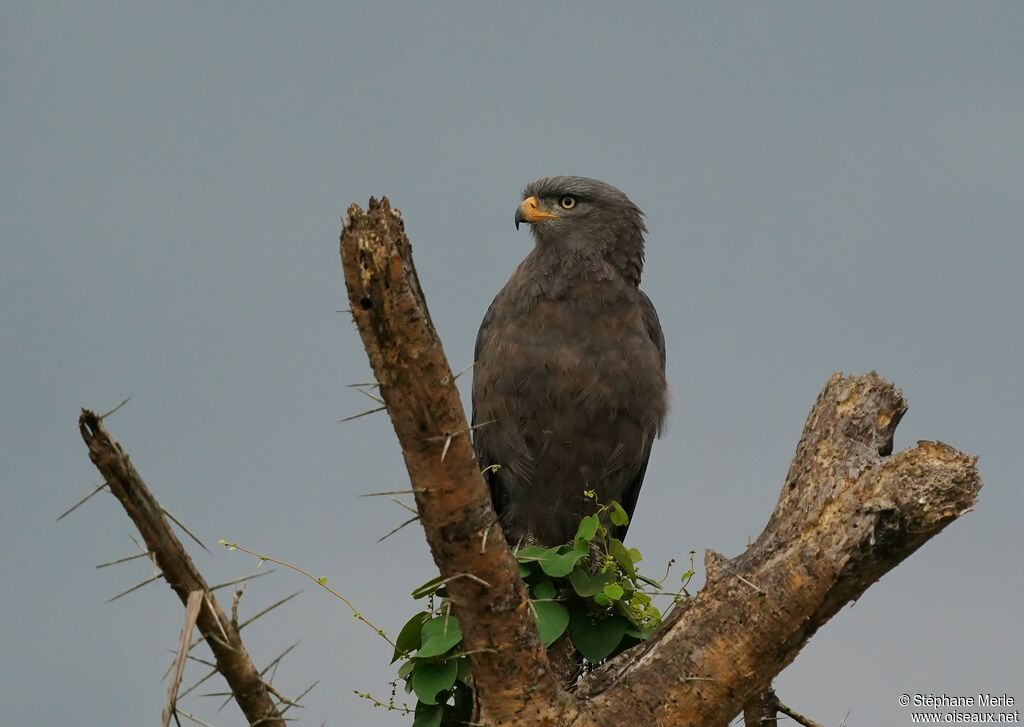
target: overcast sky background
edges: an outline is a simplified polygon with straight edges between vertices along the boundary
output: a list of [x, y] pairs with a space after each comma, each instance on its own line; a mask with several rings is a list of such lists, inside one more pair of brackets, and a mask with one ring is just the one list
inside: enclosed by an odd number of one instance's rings
[[[75, 428], [79, 406], [108, 410], [129, 394], [132, 401], [107, 422], [160, 500], [210, 544], [223, 537], [323, 573], [371, 618], [393, 633], [415, 609], [408, 592], [434, 573], [421, 531], [413, 526], [375, 546], [407, 514], [385, 498], [357, 499], [358, 493], [407, 487], [400, 451], [385, 415], [337, 422], [374, 404], [344, 385], [368, 379], [368, 364], [346, 308], [337, 250], [339, 219], [349, 203], [385, 193], [403, 211], [432, 314], [455, 370], [470, 364], [477, 325], [491, 299], [532, 243], [511, 221], [523, 185], [540, 175], [580, 174], [609, 180], [645, 209], [650, 229], [644, 288], [657, 305], [666, 334], [673, 409], [666, 437], [656, 444], [630, 537], [655, 573], [671, 558], [710, 548], [735, 556], [760, 531], [770, 513], [808, 410], [831, 372], [876, 370], [902, 387], [912, 406], [897, 434], [897, 447], [937, 438], [980, 456], [985, 485], [978, 510], [955, 523], [828, 624], [776, 682], [781, 699], [828, 725], [909, 725], [899, 694], [998, 692], [1024, 700], [1021, 559], [1024, 264], [1024, 5], [1017, 3], [514, 3], [372, 4], [4, 2], [0, 6], [0, 208], [3, 214], [0, 253], [0, 553], [0, 713], [5, 724], [144, 725], [157, 721], [183, 609], [164, 584], [107, 605], [103, 601], [152, 573], [142, 561], [97, 571], [94, 564], [134, 552], [133, 528], [115, 501], [103, 493], [59, 525], [53, 519], [99, 481]], [[243, 616], [296, 589], [302, 596], [244, 633], [261, 665], [300, 638], [274, 682], [292, 695], [316, 679], [302, 724], [401, 726], [410, 720], [373, 709], [352, 690], [388, 695], [390, 650], [343, 607], [292, 573], [280, 572], [251, 584], [242, 601]], [[211, 583], [253, 571], [255, 563], [243, 554], [191, 550]], [[244, 723], [234, 705], [217, 714], [218, 699], [188, 698], [183, 706], [219, 726]]]

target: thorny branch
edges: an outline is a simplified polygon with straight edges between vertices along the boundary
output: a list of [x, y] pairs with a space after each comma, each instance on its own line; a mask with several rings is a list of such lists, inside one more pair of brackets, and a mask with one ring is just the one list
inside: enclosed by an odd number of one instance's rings
[[91, 411], [83, 410], [79, 420], [80, 433], [88, 449], [90, 458], [143, 537], [147, 550], [166, 581], [184, 604], [188, 604], [190, 594], [199, 591], [203, 596], [195, 622], [214, 655], [219, 670], [238, 699], [238, 703], [250, 724], [260, 720], [263, 724], [285, 727], [281, 714], [262, 681], [235, 627], [230, 622], [167, 520], [168, 515], [153, 495], [120, 445], [110, 437], [101, 418]]

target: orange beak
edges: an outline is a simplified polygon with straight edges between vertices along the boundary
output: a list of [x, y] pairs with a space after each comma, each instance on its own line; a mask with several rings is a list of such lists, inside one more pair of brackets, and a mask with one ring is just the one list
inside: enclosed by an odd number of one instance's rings
[[540, 209], [538, 202], [536, 197], [531, 196], [522, 201], [518, 207], [515, 216], [515, 223], [517, 230], [521, 222], [534, 223], [549, 219], [557, 219], [558, 215], [551, 212]]

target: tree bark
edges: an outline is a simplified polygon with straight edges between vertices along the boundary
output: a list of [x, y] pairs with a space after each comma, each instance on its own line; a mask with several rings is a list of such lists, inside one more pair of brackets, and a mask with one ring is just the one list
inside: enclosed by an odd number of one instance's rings
[[744, 727], [778, 727], [778, 700], [773, 690], [769, 688], [749, 702], [744, 705], [743, 711]]
[[675, 610], [651, 640], [615, 658], [588, 676], [572, 696], [554, 678], [540, 643], [515, 562], [497, 524], [469, 439], [469, 429], [448, 363], [426, 307], [400, 214], [385, 200], [371, 200], [367, 211], [351, 205], [342, 227], [341, 256], [351, 309], [403, 451], [427, 539], [442, 576], [451, 579], [448, 590], [464, 633], [485, 724], [591, 727], [725, 725], [763, 691], [825, 622], [952, 521], [973, 508], [981, 483], [975, 459], [939, 442], [926, 442], [892, 455], [892, 435], [907, 406], [901, 392], [873, 372], [862, 376], [833, 375], [812, 408], [776, 508], [759, 538], [734, 560], [709, 551], [706, 556], [707, 584], [696, 597]]
[[424, 531], [460, 623], [483, 718], [494, 724], [532, 726], [565, 723], [576, 706], [552, 672], [537, 633], [525, 586], [498, 522], [471, 443], [470, 432], [452, 372], [431, 319], [417, 277], [400, 213], [385, 200], [371, 202], [367, 213], [353, 204], [345, 217], [341, 240], [341, 255], [350, 304], [379, 387], [401, 445]]
[[248, 653], [235, 625], [228, 618], [164, 516], [164, 510], [148, 488], [119, 444], [110, 437], [101, 418], [91, 411], [83, 410], [79, 420], [80, 433], [88, 448], [90, 458], [141, 534], [151, 555], [168, 583], [184, 604], [188, 603], [190, 592], [198, 591], [205, 595], [195, 622], [215, 657], [218, 671], [223, 675], [249, 724], [270, 727], [284, 727], [285, 723]]
[[689, 607], [670, 620], [655, 638], [624, 658], [610, 679], [607, 671], [594, 681], [590, 707], [597, 724], [611, 724], [641, 712], [653, 725], [724, 725], [789, 663], [820, 626], [957, 517], [972, 509], [981, 483], [975, 459], [938, 442], [920, 442], [914, 447], [891, 456], [893, 431], [907, 407], [900, 391], [873, 373], [858, 377], [833, 376], [824, 388], [810, 414], [775, 510], [760, 537], [741, 555], [731, 560], [709, 551], [706, 557], [707, 584]]

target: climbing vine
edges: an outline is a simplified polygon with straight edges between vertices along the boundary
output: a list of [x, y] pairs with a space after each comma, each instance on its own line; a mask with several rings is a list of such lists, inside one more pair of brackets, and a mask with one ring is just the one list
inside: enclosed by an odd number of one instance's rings
[[[674, 602], [687, 595], [686, 587], [693, 575], [693, 556], [676, 592], [662, 590], [672, 566], [671, 561], [662, 580], [654, 580], [639, 573], [640, 551], [611, 536], [615, 527], [628, 524], [628, 515], [618, 502], [599, 503], [593, 490], [584, 494], [595, 503], [595, 513], [582, 518], [572, 543], [546, 548], [528, 544], [515, 552], [520, 574], [528, 588], [541, 642], [547, 647], [568, 633], [581, 657], [583, 671], [647, 639], [662, 621], [662, 613], [652, 600], [655, 595], [671, 596]], [[395, 641], [391, 663], [398, 663], [397, 679], [404, 682], [406, 692], [416, 695], [413, 727], [438, 727], [445, 716], [463, 722], [470, 720], [472, 707], [471, 675], [468, 656], [463, 647], [459, 619], [452, 613], [442, 578], [435, 578], [412, 592], [414, 600], [425, 600], [425, 606], [406, 622]]]

